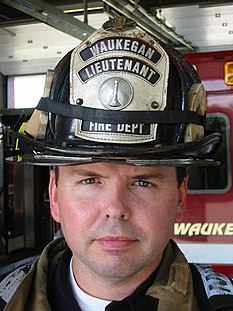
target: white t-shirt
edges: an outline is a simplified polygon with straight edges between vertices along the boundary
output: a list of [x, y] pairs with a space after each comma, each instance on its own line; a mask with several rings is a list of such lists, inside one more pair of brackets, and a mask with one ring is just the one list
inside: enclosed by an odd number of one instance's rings
[[74, 277], [72, 266], [72, 260], [71, 258], [69, 272], [69, 277], [71, 284], [72, 290], [76, 300], [78, 303], [82, 311], [104, 311], [106, 306], [112, 301], [110, 301], [105, 300], [101, 299], [91, 296], [83, 291], [78, 285]]

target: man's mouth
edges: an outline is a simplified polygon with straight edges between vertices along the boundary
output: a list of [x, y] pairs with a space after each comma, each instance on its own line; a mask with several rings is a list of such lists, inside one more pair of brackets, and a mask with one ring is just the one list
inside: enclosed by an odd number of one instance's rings
[[104, 248], [117, 250], [118, 249], [124, 249], [128, 248], [134, 244], [137, 240], [129, 238], [130, 237], [120, 236], [105, 236], [95, 240]]

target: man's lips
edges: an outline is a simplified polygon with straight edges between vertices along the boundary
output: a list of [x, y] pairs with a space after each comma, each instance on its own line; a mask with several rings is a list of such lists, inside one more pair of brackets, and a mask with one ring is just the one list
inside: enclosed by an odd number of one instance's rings
[[106, 237], [102, 237], [96, 240], [102, 247], [110, 249], [124, 249], [129, 247], [134, 244], [137, 240], [136, 239], [132, 239], [128, 237], [120, 236], [114, 236], [116, 237], [110, 236], [104, 236]]

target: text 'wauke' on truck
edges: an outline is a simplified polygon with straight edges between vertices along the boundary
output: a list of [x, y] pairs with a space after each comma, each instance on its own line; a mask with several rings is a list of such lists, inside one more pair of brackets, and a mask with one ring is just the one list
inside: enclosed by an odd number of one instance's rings
[[189, 171], [188, 196], [183, 218], [181, 222], [175, 224], [174, 231], [174, 237], [190, 262], [195, 262], [211, 264], [218, 272], [226, 274], [233, 278], [233, 189], [232, 185], [233, 151], [233, 51], [224, 51], [222, 52], [196, 53], [184, 55], [195, 67], [204, 85], [207, 95], [207, 118], [206, 129], [212, 131], [220, 131], [222, 135], [221, 143], [214, 158], [221, 161], [221, 165], [205, 168], [191, 168]]

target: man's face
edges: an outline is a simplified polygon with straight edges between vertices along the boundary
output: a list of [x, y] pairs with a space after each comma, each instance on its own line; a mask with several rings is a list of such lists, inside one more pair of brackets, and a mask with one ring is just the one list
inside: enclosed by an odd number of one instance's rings
[[50, 193], [51, 211], [54, 219], [61, 224], [62, 230], [68, 244], [73, 253], [73, 258], [74, 269], [80, 277], [82, 274], [91, 275], [95, 278], [109, 279], [145, 278], [159, 265], [165, 247], [172, 235], [174, 222], [181, 213], [186, 195], [186, 182], [184, 181], [178, 190], [175, 168], [159, 167], [138, 167], [107, 163], [93, 164], [60, 167], [57, 186], [53, 170], [51, 174], [49, 189]]

